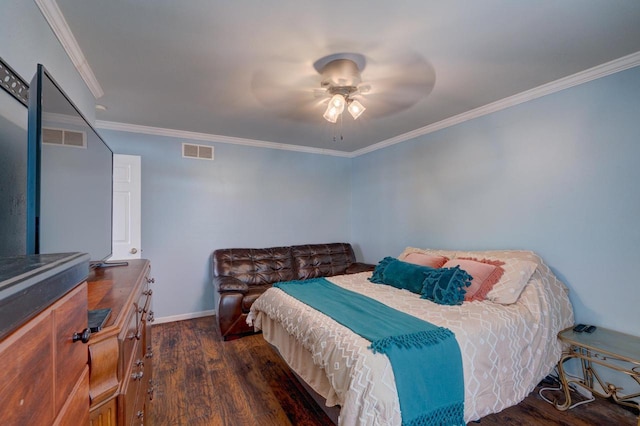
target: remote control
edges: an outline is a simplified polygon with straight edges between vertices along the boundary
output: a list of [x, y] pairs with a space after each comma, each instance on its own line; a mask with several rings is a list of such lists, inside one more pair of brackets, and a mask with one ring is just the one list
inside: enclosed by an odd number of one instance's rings
[[596, 326], [592, 325], [591, 325], [587, 327], [584, 331], [587, 333], [593, 333], [597, 328]]
[[583, 324], [576, 324], [578, 325], [574, 326], [573, 331], [579, 333], [583, 332], [587, 327], [587, 325]]

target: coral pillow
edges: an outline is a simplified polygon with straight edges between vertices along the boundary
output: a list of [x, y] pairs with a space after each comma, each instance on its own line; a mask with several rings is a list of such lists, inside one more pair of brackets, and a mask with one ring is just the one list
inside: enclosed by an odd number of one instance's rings
[[434, 268], [440, 268], [449, 260], [447, 257], [417, 252], [413, 252], [408, 254], [403, 260], [405, 262], [411, 263], [419, 265], [426, 266]]
[[502, 266], [505, 262], [484, 259], [480, 260], [473, 258], [456, 258], [446, 262], [443, 267], [451, 267], [458, 266], [472, 277], [471, 285], [466, 290], [464, 301], [484, 300], [489, 292], [501, 278], [504, 272]]

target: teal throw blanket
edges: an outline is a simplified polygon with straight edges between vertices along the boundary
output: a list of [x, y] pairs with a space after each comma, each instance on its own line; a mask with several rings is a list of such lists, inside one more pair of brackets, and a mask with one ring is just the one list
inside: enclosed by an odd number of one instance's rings
[[401, 411], [403, 425], [419, 426], [426, 425], [465, 425], [463, 417], [464, 405], [464, 385], [461, 353], [454, 335], [451, 331], [397, 310], [368, 297], [339, 287], [322, 278], [276, 283], [274, 286], [335, 320], [371, 342], [370, 349], [375, 353], [384, 353], [389, 359], [394, 373]]

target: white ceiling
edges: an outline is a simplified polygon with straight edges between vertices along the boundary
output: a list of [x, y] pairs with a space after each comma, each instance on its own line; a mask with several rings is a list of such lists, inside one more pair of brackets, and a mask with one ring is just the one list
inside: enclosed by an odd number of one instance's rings
[[[640, 0], [547, 0], [525, 1], [501, 0], [322, 1], [124, 0], [56, 0], [60, 10], [104, 93], [96, 102], [109, 108], [95, 113], [103, 128], [119, 123], [217, 135], [223, 140], [251, 140], [349, 152], [366, 150], [371, 145], [395, 139], [469, 111], [640, 51]], [[346, 113], [342, 124], [332, 125], [321, 118], [325, 108], [313, 94], [313, 87], [321, 81], [313, 66], [314, 60], [340, 51], [364, 54], [367, 64], [362, 73], [363, 80], [389, 77], [385, 84], [373, 85], [370, 106], [365, 95], [362, 101], [369, 108], [356, 122]], [[394, 114], [381, 114], [381, 102], [375, 102], [376, 89], [404, 84], [417, 70], [407, 65], [407, 57], [433, 68], [436, 83], [430, 93], [421, 93], [414, 105], [406, 105]], [[309, 96], [309, 105], [315, 105], [317, 112], [283, 113], [283, 109], [264, 104], [255, 82], [266, 73], [275, 82], [274, 93], [283, 93], [276, 106], [299, 102], [301, 96]]]

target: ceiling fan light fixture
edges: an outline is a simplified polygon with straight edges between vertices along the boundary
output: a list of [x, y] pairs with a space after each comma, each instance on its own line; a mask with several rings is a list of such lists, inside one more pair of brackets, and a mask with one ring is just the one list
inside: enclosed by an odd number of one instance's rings
[[329, 103], [329, 106], [337, 109], [338, 113], [342, 113], [344, 110], [345, 104], [346, 102], [344, 97], [340, 94], [334, 94]]
[[323, 116], [328, 122], [332, 123], [336, 123], [339, 116], [340, 116], [341, 112], [339, 112], [337, 108], [329, 104], [329, 105]]
[[366, 109], [360, 102], [354, 99], [349, 103], [348, 110], [354, 120], [358, 118]]
[[323, 116], [326, 120], [332, 123], [336, 123], [338, 118], [344, 110], [346, 102], [345, 98], [339, 94], [335, 94], [331, 99]]

